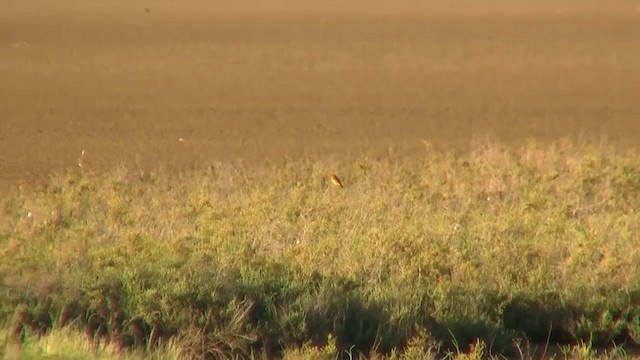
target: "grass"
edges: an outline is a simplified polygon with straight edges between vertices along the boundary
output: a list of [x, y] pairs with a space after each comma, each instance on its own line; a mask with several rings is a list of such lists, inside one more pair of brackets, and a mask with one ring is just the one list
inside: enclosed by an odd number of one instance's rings
[[[154, 356], [161, 358], [359, 358], [496, 358], [500, 356], [531, 358], [544, 354], [576, 358], [630, 356], [624, 352], [640, 342], [640, 153], [561, 142], [543, 145], [530, 142], [515, 150], [492, 143], [476, 144], [468, 154], [455, 154], [435, 150], [427, 144], [422, 158], [364, 158], [351, 162], [292, 162], [257, 166], [229, 163], [181, 173], [158, 170], [149, 173], [123, 166], [108, 172], [91, 172], [86, 166], [60, 174], [41, 184], [24, 184], [2, 200], [0, 224], [0, 326], [4, 327], [0, 349], [6, 357], [110, 358]], [[337, 173], [345, 188], [331, 187], [328, 176]]]

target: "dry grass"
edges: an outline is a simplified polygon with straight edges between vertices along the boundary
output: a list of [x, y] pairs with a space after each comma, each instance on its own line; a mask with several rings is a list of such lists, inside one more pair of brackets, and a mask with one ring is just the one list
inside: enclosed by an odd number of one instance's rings
[[[179, 355], [274, 356], [289, 348], [294, 358], [314, 349], [300, 346], [323, 345], [332, 333], [341, 352], [390, 354], [395, 349], [431, 350], [435, 354], [516, 353], [515, 343], [585, 344], [586, 349], [638, 341], [640, 257], [637, 235], [640, 229], [640, 166], [638, 153], [586, 147], [564, 142], [541, 146], [532, 142], [516, 150], [490, 143], [478, 144], [465, 156], [435, 151], [429, 145], [419, 160], [394, 157], [339, 163], [293, 161], [284, 165], [244, 166], [240, 164], [220, 164], [205, 171], [140, 173], [123, 167], [108, 173], [91, 173], [83, 169], [55, 176], [43, 187], [24, 186], [3, 200], [4, 216], [0, 230], [3, 284], [0, 305], [1, 319], [22, 337], [67, 325], [129, 349], [149, 348], [171, 341]], [[338, 173], [345, 188], [332, 188], [328, 176]]]

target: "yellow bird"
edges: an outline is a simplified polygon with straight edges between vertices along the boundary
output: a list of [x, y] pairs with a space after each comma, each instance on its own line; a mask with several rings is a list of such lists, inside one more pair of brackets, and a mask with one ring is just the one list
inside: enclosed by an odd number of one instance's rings
[[338, 187], [342, 188], [343, 186], [340, 180], [336, 175], [332, 175], [330, 178], [331, 183], [336, 187]]

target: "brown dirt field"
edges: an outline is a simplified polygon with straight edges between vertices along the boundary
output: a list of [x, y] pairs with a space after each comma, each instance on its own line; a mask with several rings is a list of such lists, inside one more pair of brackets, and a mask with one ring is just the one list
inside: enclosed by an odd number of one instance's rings
[[305, 157], [310, 159], [360, 156], [363, 152], [384, 153], [391, 147], [410, 153], [421, 150], [423, 138], [443, 147], [464, 148], [473, 137], [487, 135], [515, 145], [530, 137], [544, 141], [574, 135], [632, 146], [640, 143], [640, 5], [623, 1], [530, 1], [376, 2], [301, 2], [245, 0], [231, 5], [213, 1], [106, 1], [53, 0], [12, 2], [0, 11], [0, 190], [19, 181], [43, 179], [51, 172], [75, 165], [81, 150], [86, 149], [85, 167], [105, 170], [120, 162], [139, 162], [144, 168], [162, 164], [173, 169], [197, 167], [228, 158], [255, 161]]

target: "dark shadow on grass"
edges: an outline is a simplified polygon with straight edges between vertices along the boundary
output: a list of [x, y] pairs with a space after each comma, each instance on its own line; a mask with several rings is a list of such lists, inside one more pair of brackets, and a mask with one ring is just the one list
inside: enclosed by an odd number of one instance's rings
[[[24, 294], [14, 299], [2, 299], [3, 307], [12, 302], [15, 310], [13, 325], [17, 335], [24, 337], [25, 331], [42, 334], [57, 326], [75, 326], [85, 331], [91, 340], [116, 342], [123, 348], [151, 348], [172, 338], [183, 339], [191, 348], [190, 355], [229, 354], [244, 356], [252, 353], [270, 357], [280, 357], [285, 349], [309, 344], [319, 346], [326, 344], [328, 336], [332, 335], [343, 354], [368, 354], [372, 351], [384, 354], [396, 349], [402, 350], [421, 329], [434, 342], [442, 345], [440, 351], [465, 351], [478, 340], [483, 341], [491, 353], [509, 354], [515, 341], [520, 338], [535, 343], [572, 344], [581, 341], [597, 346], [637, 344], [640, 322], [640, 292], [610, 292], [606, 302], [580, 306], [566, 301], [558, 294], [549, 293], [532, 296], [507, 297], [491, 293], [456, 293], [446, 301], [476, 303], [478, 307], [467, 313], [452, 310], [438, 317], [427, 292], [415, 298], [423, 299], [421, 304], [397, 303], [375, 296], [366, 283], [349, 279], [325, 278], [315, 274], [307, 279], [285, 267], [276, 266], [249, 273], [237, 273], [201, 284], [195, 289], [158, 296], [158, 304], [146, 304], [163, 310], [159, 302], [170, 305], [165, 312], [159, 311], [144, 313], [142, 308], [131, 307], [137, 294], [131, 294], [124, 284], [113, 282], [104, 283], [89, 292], [71, 295], [60, 288], [52, 288], [55, 292], [43, 297], [26, 298]], [[395, 318], [392, 311], [401, 305], [410, 310]]]

